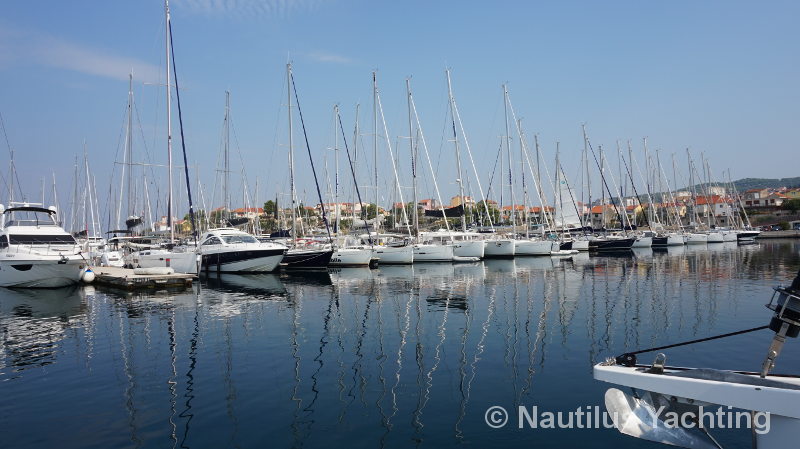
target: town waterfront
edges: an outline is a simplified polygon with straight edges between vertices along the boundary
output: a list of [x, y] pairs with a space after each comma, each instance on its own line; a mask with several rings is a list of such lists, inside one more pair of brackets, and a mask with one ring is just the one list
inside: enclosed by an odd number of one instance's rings
[[[627, 351], [766, 325], [771, 315], [765, 307], [775, 285], [789, 283], [800, 266], [800, 240], [771, 240], [752, 245], [725, 244], [678, 247], [655, 253], [649, 249], [618, 256], [575, 255], [571, 258], [521, 258], [464, 264], [416, 264], [412, 266], [339, 269], [311, 274], [227, 275], [202, 280], [193, 290], [139, 294], [117, 293], [88, 286], [53, 290], [0, 290], [0, 441], [3, 447], [25, 448], [208, 447], [527, 447], [642, 448], [659, 446], [618, 434], [615, 429], [518, 429], [515, 414], [518, 405], [556, 412], [603, 405], [603, 392], [611, 386], [592, 379], [592, 364]], [[773, 333], [764, 331], [665, 351], [670, 365], [759, 370]], [[800, 346], [790, 340], [777, 363], [776, 373], [800, 373]], [[513, 414], [510, 424], [496, 430], [485, 423], [485, 411], [492, 406], [502, 406]], [[749, 447], [748, 430], [715, 432], [725, 447]], [[644, 354], [639, 361], [650, 364], [655, 354]]]

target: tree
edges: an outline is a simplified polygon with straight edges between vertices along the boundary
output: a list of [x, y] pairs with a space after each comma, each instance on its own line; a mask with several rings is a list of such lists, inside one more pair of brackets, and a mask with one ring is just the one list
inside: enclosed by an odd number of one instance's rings
[[484, 206], [484, 201], [479, 201], [475, 206], [475, 211], [477, 214], [479, 223], [484, 226], [488, 226], [489, 222], [486, 216], [487, 205], [492, 223], [499, 224], [500, 216], [500, 212], [498, 208], [492, 203], [487, 203]]
[[362, 215], [366, 213], [366, 219], [372, 219], [376, 217], [377, 213], [377, 207], [375, 204], [371, 203], [363, 206], [362, 211]]
[[264, 203], [263, 208], [264, 214], [269, 215], [274, 215], [276, 210], [276, 203], [272, 200], [268, 200], [268, 201]]
[[784, 202], [782, 206], [782, 209], [791, 211], [792, 213], [796, 213], [800, 208], [800, 199], [791, 199], [789, 200]]

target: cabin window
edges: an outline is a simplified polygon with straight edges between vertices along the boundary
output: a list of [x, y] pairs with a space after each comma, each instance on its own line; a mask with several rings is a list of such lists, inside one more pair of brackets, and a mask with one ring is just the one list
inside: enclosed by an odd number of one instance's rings
[[258, 243], [258, 240], [256, 238], [249, 235], [227, 235], [222, 237], [226, 244], [246, 243]]
[[4, 235], [0, 235], [0, 248], [6, 248], [8, 247], [8, 243], [7, 236]]
[[203, 245], [217, 245], [221, 244], [221, 242], [219, 238], [215, 237], [212, 237], [203, 242]]
[[10, 244], [26, 245], [47, 244], [76, 244], [75, 238], [68, 234], [60, 235], [34, 235], [14, 234], [9, 236]]

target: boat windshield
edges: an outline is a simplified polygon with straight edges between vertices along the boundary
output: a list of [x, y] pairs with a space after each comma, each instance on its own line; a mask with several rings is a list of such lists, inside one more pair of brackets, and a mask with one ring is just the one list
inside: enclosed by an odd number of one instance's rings
[[35, 235], [11, 234], [9, 237], [10, 244], [25, 245], [59, 244], [76, 244], [75, 238], [68, 234], [46, 235]]
[[241, 235], [228, 235], [222, 236], [222, 238], [226, 244], [249, 243], [258, 243], [258, 241], [255, 237], [248, 235], [245, 234]]
[[53, 215], [50, 213], [42, 211], [24, 210], [18, 210], [16, 211], [9, 211], [5, 212], [10, 216], [6, 220], [6, 226], [57, 226]]

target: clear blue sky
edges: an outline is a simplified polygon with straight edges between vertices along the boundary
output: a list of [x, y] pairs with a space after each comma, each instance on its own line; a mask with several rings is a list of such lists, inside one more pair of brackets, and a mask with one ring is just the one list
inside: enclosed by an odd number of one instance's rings
[[[332, 106], [338, 102], [351, 140], [355, 103], [362, 103], [361, 130], [371, 131], [371, 71], [377, 68], [392, 144], [400, 142], [403, 165], [407, 160], [407, 142], [396, 138], [408, 134], [404, 78], [411, 76], [415, 96], [444, 197], [455, 193], [452, 148], [445, 135], [446, 93], [444, 67], [452, 67], [455, 93], [484, 184], [495, 159], [499, 136], [503, 133], [501, 83], [508, 82], [512, 100], [530, 140], [538, 132], [547, 160], [553, 161], [555, 142], [560, 140], [565, 170], [575, 173], [582, 144], [580, 125], [586, 122], [593, 145], [614, 148], [616, 139], [631, 139], [639, 155], [642, 136], [648, 136], [649, 148], [678, 153], [683, 170], [686, 146], [706, 154], [716, 175], [730, 168], [733, 178], [799, 176], [797, 130], [799, 97], [800, 4], [791, 1], [555, 2], [400, 2], [296, 0], [172, 0], [171, 6], [189, 159], [199, 165], [207, 202], [212, 194], [219, 152], [225, 89], [231, 90], [235, 132], [252, 190], [258, 177], [260, 201], [286, 188], [285, 62], [291, 58], [313, 151], [322, 166], [324, 149], [332, 145]], [[163, 82], [163, 3], [158, 0], [127, 2], [6, 1], [0, 19], [0, 107], [23, 187], [31, 198], [39, 197], [41, 178], [55, 172], [62, 201], [70, 192], [73, 160], [86, 141], [101, 203], [105, 203], [123, 126], [128, 71], [133, 68], [143, 134], [153, 163], [165, 163], [163, 88], [148, 83]], [[298, 151], [298, 184], [312, 202], [313, 185], [305, 154]], [[383, 188], [391, 187], [388, 166], [382, 168]], [[433, 195], [429, 181], [423, 180], [423, 198]], [[240, 170], [238, 153], [231, 164]]]

